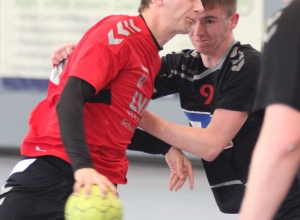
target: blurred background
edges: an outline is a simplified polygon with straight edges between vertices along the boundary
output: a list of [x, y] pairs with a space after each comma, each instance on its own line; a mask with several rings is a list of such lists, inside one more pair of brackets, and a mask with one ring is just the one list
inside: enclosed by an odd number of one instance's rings
[[[30, 112], [46, 95], [48, 79], [52, 67], [50, 56], [53, 50], [62, 44], [79, 41], [83, 34], [94, 24], [102, 18], [110, 14], [125, 14], [136, 15], [140, 0], [7, 0], [0, 0], [0, 186], [4, 183], [14, 165], [19, 159], [19, 146], [28, 129], [28, 119]], [[125, 186], [119, 186], [119, 192], [124, 204], [125, 214], [125, 220], [170, 219], [174, 220], [185, 219], [217, 219], [232, 220], [237, 219], [237, 215], [226, 215], [219, 212], [208, 184], [199, 158], [187, 154], [193, 163], [195, 171], [195, 188], [192, 192], [187, 185], [178, 192], [169, 192], [168, 186], [169, 171], [163, 157], [134, 152], [128, 152], [128, 157], [130, 161], [130, 167], [128, 175], [129, 183]], [[261, 50], [261, 44], [267, 19], [276, 11], [285, 6], [284, 0], [238, 0], [238, 10], [240, 17], [238, 26], [234, 31], [235, 38], [242, 43], [251, 44], [256, 50]], [[181, 124], [189, 125], [180, 107], [178, 97], [173, 95], [150, 102], [148, 109], [153, 112], [171, 121]], [[174, 38], [164, 46], [161, 56], [170, 52], [193, 47], [186, 35], [181, 35]]]

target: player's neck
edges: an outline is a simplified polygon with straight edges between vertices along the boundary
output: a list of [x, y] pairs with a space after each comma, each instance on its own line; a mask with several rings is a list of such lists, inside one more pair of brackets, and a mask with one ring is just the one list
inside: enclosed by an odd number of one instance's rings
[[146, 13], [142, 13], [144, 19], [148, 27], [151, 31], [158, 43], [161, 47], [162, 47], [178, 33], [172, 32], [170, 28], [170, 25], [167, 25], [167, 23], [162, 23], [164, 22], [159, 21], [159, 18], [154, 18], [158, 16], [153, 16], [153, 14], [145, 12]]
[[216, 57], [204, 55], [201, 54], [202, 61], [205, 67], [207, 68], [211, 68], [217, 65], [220, 59], [219, 57]]

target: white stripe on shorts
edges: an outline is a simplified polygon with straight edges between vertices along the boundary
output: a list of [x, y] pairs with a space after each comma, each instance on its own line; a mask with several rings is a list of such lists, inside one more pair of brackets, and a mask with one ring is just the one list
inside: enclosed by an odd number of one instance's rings
[[236, 180], [232, 181], [226, 182], [211, 186], [211, 188], [214, 188], [226, 186], [240, 184], [244, 184], [239, 180]]
[[22, 172], [30, 166], [28, 165], [30, 165], [37, 159], [35, 158], [31, 158], [33, 159], [28, 159], [22, 160], [15, 165], [17, 166], [15, 166], [10, 174], [10, 176], [14, 173], [18, 172]]

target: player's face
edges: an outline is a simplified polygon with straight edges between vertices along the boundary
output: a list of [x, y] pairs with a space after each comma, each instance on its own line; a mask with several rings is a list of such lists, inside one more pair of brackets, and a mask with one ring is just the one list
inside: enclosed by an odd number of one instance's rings
[[201, 1], [202, 0], [164, 0], [163, 3], [165, 7], [165, 11], [164, 18], [170, 27], [173, 27], [176, 34], [186, 34], [190, 32], [192, 27], [196, 22], [197, 15], [204, 10]]
[[205, 55], [212, 56], [216, 56], [219, 52], [224, 50], [224, 46], [225, 47], [229, 46], [225, 43], [231, 43], [232, 35], [232, 30], [236, 27], [239, 16], [236, 12], [234, 15], [229, 16], [224, 9], [219, 6], [212, 8], [213, 9], [206, 10], [198, 15], [196, 23], [189, 34], [190, 40], [191, 38], [192, 43], [197, 51]]

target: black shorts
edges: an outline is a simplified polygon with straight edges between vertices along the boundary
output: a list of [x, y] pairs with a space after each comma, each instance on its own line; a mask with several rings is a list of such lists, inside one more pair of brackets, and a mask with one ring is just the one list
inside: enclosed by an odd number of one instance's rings
[[16, 165], [4, 186], [2, 186], [0, 196], [0, 220], [64, 220], [64, 208], [66, 200], [73, 190], [74, 180], [73, 170], [70, 164], [59, 158], [51, 156], [42, 156], [44, 157], [31, 158], [25, 157]]

